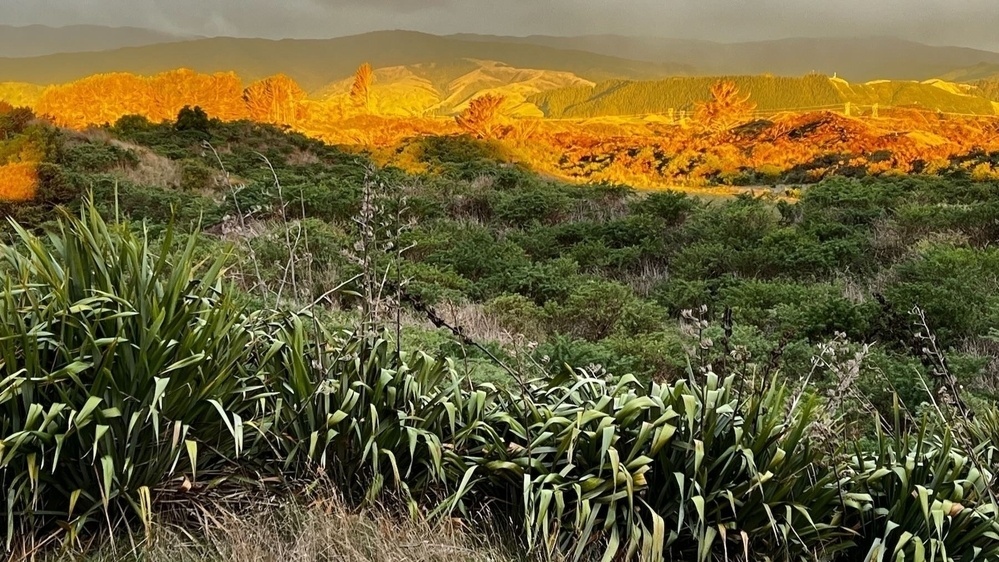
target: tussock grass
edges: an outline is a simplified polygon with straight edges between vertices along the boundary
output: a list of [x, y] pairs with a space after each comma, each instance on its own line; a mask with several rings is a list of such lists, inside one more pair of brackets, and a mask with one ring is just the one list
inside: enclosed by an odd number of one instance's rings
[[203, 511], [200, 526], [195, 528], [160, 525], [155, 528], [152, 540], [135, 542], [124, 540], [105, 544], [86, 553], [70, 552], [41, 558], [40, 562], [365, 562], [503, 562], [529, 559], [512, 538], [476, 532], [453, 520], [430, 521], [426, 519], [411, 519], [386, 508], [352, 509], [334, 495], [307, 504], [287, 502], [247, 512], [223, 510]]

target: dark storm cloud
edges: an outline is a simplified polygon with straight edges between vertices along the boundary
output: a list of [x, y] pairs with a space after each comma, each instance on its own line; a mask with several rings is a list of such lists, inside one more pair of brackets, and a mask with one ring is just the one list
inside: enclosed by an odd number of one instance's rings
[[82, 23], [140, 26], [208, 35], [230, 35], [272, 37], [329, 37], [382, 29], [413, 29], [436, 33], [472, 32], [511, 35], [547, 34], [562, 35], [602, 33], [693, 38], [734, 41], [810, 36], [855, 36], [888, 35], [937, 44], [967, 45], [999, 50], [999, 0], [407, 0], [0, 0], [0, 22], [15, 24], [45, 23], [55, 25]]

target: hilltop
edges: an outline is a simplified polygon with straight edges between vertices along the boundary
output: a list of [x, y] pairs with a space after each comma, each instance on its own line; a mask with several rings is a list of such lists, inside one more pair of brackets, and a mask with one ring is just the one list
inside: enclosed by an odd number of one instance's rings
[[[494, 61], [466, 59], [450, 65], [424, 64], [376, 69], [372, 93], [371, 112], [385, 116], [452, 115], [465, 109], [473, 98], [488, 94], [502, 95], [506, 100], [503, 110], [504, 114], [513, 117], [544, 117], [544, 113], [529, 99], [540, 93], [563, 88], [592, 87], [594, 83], [569, 72], [537, 69], [518, 68]], [[348, 78], [331, 85], [321, 93], [327, 103], [345, 104], [353, 79]]]
[[999, 63], [984, 63], [984, 62], [969, 67], [957, 69], [941, 76], [942, 79], [953, 81], [966, 82], [970, 82], [982, 80], [999, 80]]
[[191, 35], [169, 33], [136, 27], [113, 27], [90, 25], [77, 25], [61, 27], [53, 27], [40, 25], [22, 26], [0, 25], [0, 57], [32, 57], [62, 53], [103, 51], [120, 48], [141, 46], [188, 40], [195, 38]]
[[27, 106], [34, 107], [38, 102], [45, 88], [34, 84], [21, 83], [15, 82], [0, 82], [0, 100], [11, 104], [15, 106]]
[[645, 79], [692, 72], [687, 66], [637, 61], [580, 51], [559, 49], [544, 46], [462, 40], [406, 31], [385, 31], [327, 40], [280, 40], [216, 38], [125, 48], [102, 52], [61, 54], [38, 57], [0, 59], [0, 76], [1, 80], [42, 84], [64, 83], [98, 73], [127, 72], [147, 75], [182, 67], [205, 73], [232, 71], [249, 81], [280, 73], [290, 76], [310, 93], [351, 75], [360, 63], [369, 62], [376, 68], [422, 64], [453, 65], [465, 59], [494, 60], [519, 68], [534, 68], [573, 73], [585, 79], [595, 81], [611, 79]]

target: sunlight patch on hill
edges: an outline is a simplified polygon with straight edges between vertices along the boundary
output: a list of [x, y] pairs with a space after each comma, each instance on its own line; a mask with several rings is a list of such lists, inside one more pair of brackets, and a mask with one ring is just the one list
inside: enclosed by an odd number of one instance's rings
[[481, 95], [492, 94], [504, 96], [508, 101], [505, 109], [510, 116], [523, 117], [544, 117], [536, 105], [528, 101], [528, 97], [543, 92], [566, 87], [579, 86], [593, 87], [594, 83], [579, 77], [572, 73], [546, 70], [516, 68], [494, 61], [475, 61], [479, 64], [478, 68], [452, 81], [448, 86], [447, 96], [441, 104], [453, 114], [464, 110], [472, 99]]
[[[409, 67], [395, 66], [375, 70], [371, 93], [369, 112], [376, 115], [392, 117], [415, 117], [424, 115], [440, 102], [440, 96], [430, 81], [417, 75]], [[348, 108], [353, 104], [348, 95], [354, 78], [350, 78], [335, 83], [324, 89], [326, 96], [324, 100], [326, 104]]]
[[45, 88], [34, 84], [15, 82], [0, 82], [0, 101], [4, 101], [15, 106], [34, 106], [40, 98]]

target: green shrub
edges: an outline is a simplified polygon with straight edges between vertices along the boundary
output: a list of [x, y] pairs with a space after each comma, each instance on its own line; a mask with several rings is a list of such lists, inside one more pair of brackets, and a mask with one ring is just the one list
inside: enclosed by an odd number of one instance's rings
[[548, 302], [545, 307], [546, 312], [551, 321], [555, 332], [593, 341], [599, 340], [609, 336], [619, 328], [629, 310], [634, 310], [637, 298], [627, 286], [619, 283], [600, 280], [589, 280], [575, 287], [563, 303]]
[[206, 112], [199, 106], [192, 107], [184, 106], [179, 112], [174, 125], [175, 130], [183, 132], [191, 131], [204, 135], [206, 139], [210, 137], [209, 129], [210, 121]]
[[745, 551], [754, 559], [805, 560], [820, 552], [830, 554], [843, 547], [849, 532], [835, 524], [840, 515], [840, 491], [833, 471], [815, 470], [827, 462], [825, 455], [809, 441], [809, 430], [815, 418], [815, 400], [789, 401], [785, 390], [777, 387], [762, 393], [741, 393], [735, 377], [723, 380], [710, 373], [702, 384], [689, 382], [641, 388], [632, 376], [610, 383], [581, 372], [531, 389], [530, 396], [511, 396], [501, 415], [488, 416], [497, 435], [476, 451], [490, 451], [485, 473], [470, 472], [477, 487], [500, 488], [507, 497], [522, 497], [526, 530], [530, 545], [557, 545], [561, 551], [583, 555], [592, 539], [599, 537], [608, 557], [620, 552], [650, 560], [679, 559], [704, 561]]
[[503, 289], [509, 291], [524, 295], [540, 306], [552, 301], [563, 301], [581, 283], [583, 278], [579, 271], [579, 265], [573, 260], [566, 258], [560, 258], [549, 261], [530, 263], [519, 267], [511, 263], [511, 269], [504, 273]]
[[389, 339], [358, 337], [351, 333], [318, 334], [306, 317], [283, 314], [271, 320], [267, 345], [256, 348], [265, 351], [253, 359], [264, 367], [267, 406], [254, 426], [266, 439], [277, 438], [279, 460], [286, 469], [305, 477], [321, 469], [355, 499], [373, 503], [386, 490], [404, 493], [415, 514], [415, 499], [431, 491], [431, 484], [445, 491], [459, 476], [448, 474], [444, 460], [457, 454], [443, 445], [459, 442], [453, 437], [457, 411], [464, 411], [461, 381], [445, 363], [418, 352], [412, 357], [399, 355]]
[[984, 334], [999, 318], [999, 290], [994, 273], [999, 270], [999, 253], [993, 250], [979, 251], [968, 248], [955, 248], [940, 246], [930, 248], [895, 268], [896, 281], [886, 289], [886, 296], [899, 310], [908, 310], [917, 305], [925, 312], [927, 319], [943, 346], [948, 347], [965, 337]]
[[653, 193], [637, 200], [632, 207], [635, 213], [651, 215], [661, 219], [670, 225], [675, 225], [683, 222], [698, 206], [698, 201], [681, 192], [666, 191]]
[[216, 171], [200, 160], [192, 159], [186, 159], [181, 162], [181, 171], [180, 188], [186, 191], [202, 191], [214, 187]]
[[136, 156], [133, 152], [109, 143], [85, 143], [64, 148], [60, 156], [60, 162], [67, 168], [80, 172], [91, 174], [111, 171], [120, 167], [125, 168], [134, 166], [138, 161]]
[[530, 299], [521, 295], [505, 294], [485, 302], [485, 312], [497, 320], [503, 328], [513, 333], [520, 334], [537, 341], [545, 333], [543, 329], [545, 319], [543, 310]]
[[221, 222], [225, 212], [214, 200], [200, 195], [185, 193], [178, 190], [141, 186], [109, 176], [92, 176], [88, 188], [92, 190], [96, 204], [104, 216], [114, 217], [116, 213], [123, 219], [128, 218], [139, 222], [146, 221], [151, 232], [157, 233], [164, 230], [168, 224], [174, 224], [179, 229], [190, 229], [199, 224], [205, 227], [216, 225]]
[[668, 311], [671, 316], [677, 316], [684, 310], [698, 309], [702, 305], [707, 305], [715, 300], [712, 294], [711, 285], [708, 281], [698, 280], [670, 279], [670, 280], [656, 285], [652, 291], [654, 300]]
[[532, 224], [549, 224], [559, 221], [568, 208], [569, 200], [564, 194], [547, 186], [537, 188], [519, 189], [501, 193], [494, 205], [497, 219], [513, 227], [523, 228]]

